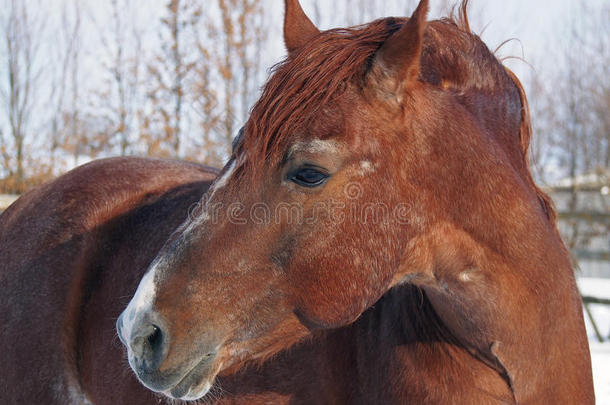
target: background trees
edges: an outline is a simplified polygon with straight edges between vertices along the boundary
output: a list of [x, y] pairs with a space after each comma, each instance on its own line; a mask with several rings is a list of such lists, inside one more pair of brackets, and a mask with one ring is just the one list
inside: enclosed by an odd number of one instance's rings
[[41, 13], [35, 6], [40, 5], [35, 2], [27, 3], [16, 0], [5, 0], [3, 7], [3, 13], [0, 24], [4, 57], [0, 61], [3, 74], [3, 80], [0, 86], [0, 99], [3, 116], [5, 123], [0, 130], [0, 152], [6, 187], [10, 191], [18, 191], [27, 187], [26, 180], [26, 146], [34, 126], [33, 113], [37, 105], [36, 101], [41, 95], [40, 83], [42, 66], [41, 62], [42, 54], [41, 49], [44, 43], [45, 27], [45, 19]]
[[[281, 8], [277, 0], [111, 0], [107, 2], [88, 0], [0, 0], [0, 192], [19, 192], [92, 158], [115, 155], [139, 155], [184, 158], [219, 166], [226, 157], [233, 137], [246, 118], [270, 67], [284, 56], [281, 34]], [[594, 0], [573, 3], [570, 18], [556, 23], [566, 28], [561, 38], [549, 38], [543, 52], [525, 55], [532, 68], [517, 60], [517, 68], [528, 89], [534, 121], [535, 135], [532, 155], [539, 180], [552, 182], [561, 177], [606, 170], [610, 164], [608, 63], [610, 54], [609, 4]], [[304, 9], [321, 28], [359, 24], [385, 15], [407, 15], [418, 1], [390, 0], [303, 0]], [[482, 33], [492, 49], [516, 30], [523, 14], [498, 21], [488, 16], [488, 4], [473, 1], [471, 17], [474, 30]], [[447, 13], [454, 1], [440, 0], [434, 4], [433, 16]], [[501, 49], [501, 55], [520, 55], [519, 43]], [[502, 32], [502, 38], [488, 38], [487, 23]]]

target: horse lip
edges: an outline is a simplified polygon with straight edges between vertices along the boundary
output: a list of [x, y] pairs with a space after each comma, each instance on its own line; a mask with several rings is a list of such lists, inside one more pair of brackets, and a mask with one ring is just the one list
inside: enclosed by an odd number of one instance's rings
[[[211, 388], [213, 379], [215, 378], [214, 360], [216, 360], [218, 352], [216, 351], [205, 354], [199, 362], [183, 375], [183, 377], [174, 385], [161, 393], [173, 399], [190, 400], [195, 400], [204, 396]], [[190, 392], [194, 387], [203, 386], [198, 397], [193, 397]], [[196, 381], [188, 381], [194, 378], [197, 378]], [[196, 376], [195, 373], [200, 373], [200, 376]], [[201, 383], [207, 381], [205, 385]]]

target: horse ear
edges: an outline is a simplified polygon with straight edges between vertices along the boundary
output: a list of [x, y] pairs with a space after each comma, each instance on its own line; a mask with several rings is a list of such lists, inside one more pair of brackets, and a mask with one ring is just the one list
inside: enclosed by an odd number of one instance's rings
[[317, 36], [320, 32], [316, 26], [311, 21], [304, 12], [298, 0], [285, 0], [284, 38], [286, 47], [289, 53], [292, 53], [310, 41], [313, 37]]
[[376, 57], [381, 66], [400, 82], [412, 82], [418, 79], [424, 33], [427, 23], [427, 15], [429, 7], [429, 0], [421, 0], [417, 8], [409, 20], [383, 44]]

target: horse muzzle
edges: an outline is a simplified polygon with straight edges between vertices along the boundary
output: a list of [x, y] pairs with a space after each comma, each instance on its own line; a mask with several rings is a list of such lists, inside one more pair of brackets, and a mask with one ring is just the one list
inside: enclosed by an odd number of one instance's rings
[[116, 324], [117, 332], [121, 341], [127, 348], [129, 364], [142, 384], [153, 391], [161, 393], [173, 399], [194, 400], [203, 397], [210, 389], [217, 370], [215, 366], [217, 355], [215, 350], [205, 352], [199, 356], [191, 356], [197, 360], [179, 367], [164, 368], [167, 359], [171, 341], [171, 335], [162, 318], [152, 311], [135, 314], [126, 310], [119, 318]]

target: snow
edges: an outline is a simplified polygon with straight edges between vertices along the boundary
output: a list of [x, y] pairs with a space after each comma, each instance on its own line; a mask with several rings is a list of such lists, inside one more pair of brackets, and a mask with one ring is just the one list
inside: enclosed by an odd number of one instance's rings
[[610, 299], [610, 278], [578, 278], [577, 281], [580, 290], [583, 295], [593, 296], [599, 298], [603, 298]]
[[601, 343], [594, 341], [590, 341], [590, 345], [592, 360], [593, 371], [596, 400], [597, 405], [610, 405], [610, 342]]
[[[597, 405], [610, 405], [610, 306], [604, 305], [590, 304], [590, 309], [602, 336], [607, 340], [603, 343], [600, 343], [594, 333], [590, 321], [585, 313], [585, 322], [589, 338], [591, 353], [594, 381]], [[579, 278], [578, 284], [582, 294], [599, 298], [610, 298], [610, 279], [594, 278]]]
[[560, 180], [553, 184], [552, 187], [561, 188], [559, 187], [566, 188], [577, 186], [575, 187], [583, 187], [602, 188], [607, 185], [608, 181], [610, 177], [610, 170], [606, 170], [605, 173], [590, 173], [574, 177], [566, 178]]
[[0, 211], [4, 210], [5, 209], [13, 203], [18, 197], [19, 196], [12, 195], [8, 195], [0, 194]]

